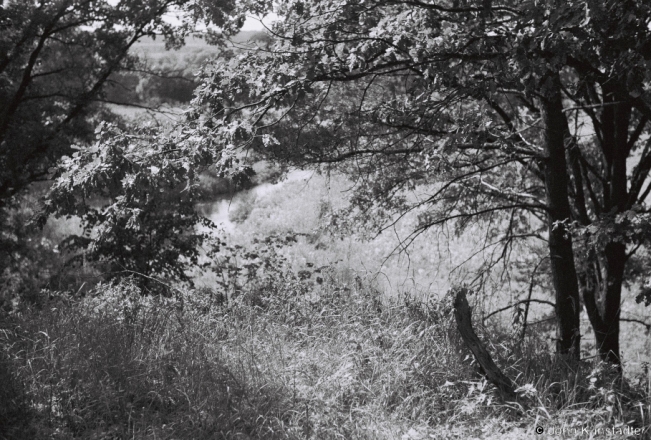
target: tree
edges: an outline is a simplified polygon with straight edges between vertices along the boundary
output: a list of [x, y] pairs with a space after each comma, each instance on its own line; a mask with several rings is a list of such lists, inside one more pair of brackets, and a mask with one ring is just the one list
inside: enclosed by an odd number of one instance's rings
[[[118, 1], [60, 0], [31, 1], [11, 0], [0, 5], [0, 233], [0, 273], [2, 277], [26, 246], [9, 221], [9, 212], [17, 202], [16, 196], [26, 192], [35, 181], [48, 181], [54, 176], [56, 163], [63, 157], [75, 156], [80, 162], [97, 155], [98, 148], [92, 148], [97, 125], [102, 121], [119, 121], [104, 104], [111, 103], [111, 89], [126, 87], [118, 81], [131, 72], [142, 72], [144, 64], [130, 50], [143, 37], [163, 37], [168, 48], [180, 47], [200, 22], [215, 30], [207, 33], [213, 43], [220, 43], [219, 30], [227, 33], [241, 26], [243, 18], [233, 14], [234, 3], [230, 1], [213, 2], [201, 0], [122, 0]], [[187, 228], [198, 219], [188, 205], [193, 197], [177, 193], [175, 202], [158, 197], [150, 198], [146, 207], [141, 207], [148, 226], [136, 232], [117, 222], [110, 231], [114, 240], [94, 245], [87, 259], [104, 259], [112, 252], [115, 257], [110, 260], [122, 269], [145, 271], [168, 269], [183, 279], [183, 270], [172, 268], [172, 261], [183, 255], [191, 262], [199, 235], [186, 234]], [[85, 210], [85, 225], [88, 231], [104, 221], [102, 203], [112, 206], [111, 196], [118, 186], [98, 187], [99, 195], [91, 200], [95, 207]], [[108, 153], [103, 157], [109, 160], [101, 171], [106, 179], [115, 164], [114, 177], [125, 172], [124, 164]], [[74, 248], [88, 242], [88, 237], [72, 238], [66, 242]], [[88, 192], [75, 196], [90, 197], [88, 181], [76, 182]], [[182, 17], [173, 24], [165, 18], [172, 14]], [[174, 210], [172, 222], [164, 213]], [[138, 261], [127, 264], [130, 255]], [[119, 137], [110, 141], [118, 143], [124, 140]], [[136, 136], [148, 136], [141, 130]], [[117, 151], [116, 143], [108, 149]], [[75, 175], [74, 170], [67, 170], [69, 175]], [[109, 132], [103, 128], [97, 133]]]
[[[229, 17], [234, 5], [226, 1], [216, 6], [199, 0], [160, 0], [145, 2], [139, 0], [105, 1], [69, 0], [49, 0], [41, 2], [15, 1], [4, 2], [0, 10], [0, 100], [3, 104], [0, 113], [0, 160], [2, 164], [0, 175], [0, 205], [4, 206], [12, 196], [34, 181], [48, 176], [49, 168], [63, 155], [72, 153], [70, 146], [93, 138], [94, 126], [106, 116], [100, 104], [104, 101], [106, 89], [113, 74], [135, 68], [138, 59], [128, 51], [141, 37], [163, 35], [169, 47], [179, 47], [199, 19], [226, 28], [241, 21], [240, 17]], [[185, 18], [179, 25], [172, 25], [164, 20], [165, 13], [182, 13]]]
[[[161, 134], [146, 128], [124, 132], [114, 125], [102, 124], [97, 128], [97, 143], [72, 157], [64, 159], [60, 167], [64, 173], [51, 188], [44, 218], [53, 213], [79, 216], [86, 231], [83, 236], [72, 235], [62, 246], [83, 251], [79, 256], [87, 261], [106, 263], [109, 277], [137, 274], [144, 277], [140, 279], [145, 286], [150, 285], [152, 275], [180, 281], [191, 282], [185, 271], [198, 263], [199, 246], [208, 235], [194, 230], [198, 224], [208, 228], [213, 224], [196, 213], [195, 206], [198, 196], [193, 168], [196, 164], [190, 165], [191, 158], [198, 159], [186, 150], [178, 136]], [[88, 196], [101, 197], [109, 202], [98, 206], [87, 203]]]
[[194, 103], [210, 126], [210, 140], [218, 149], [218, 161], [226, 170], [242, 149], [257, 148], [278, 159], [304, 165], [332, 166], [356, 176], [355, 211], [367, 227], [382, 228], [398, 214], [418, 210], [421, 222], [410, 239], [429, 228], [453, 222], [461, 231], [472, 221], [483, 219], [493, 222], [493, 241], [502, 247], [501, 259], [516, 242], [540, 239], [547, 243], [558, 327], [557, 352], [580, 358], [580, 310], [583, 303], [595, 331], [596, 345], [602, 359], [619, 365], [619, 328], [621, 293], [624, 279], [634, 280], [632, 256], [643, 256], [648, 239], [651, 145], [649, 138], [651, 33], [651, 7], [642, 1], [515, 1], [330, 0], [272, 2], [280, 18], [270, 31], [275, 39], [268, 49], [213, 66], [205, 72]]

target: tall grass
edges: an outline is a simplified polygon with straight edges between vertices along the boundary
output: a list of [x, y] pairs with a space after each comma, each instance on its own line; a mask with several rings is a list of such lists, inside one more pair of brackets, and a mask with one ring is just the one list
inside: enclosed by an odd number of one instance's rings
[[183, 310], [177, 302], [142, 297], [130, 283], [112, 286], [100, 286], [101, 296], [77, 302], [57, 302], [40, 311], [26, 311], [7, 340], [10, 362], [24, 388], [27, 397], [34, 438], [235, 438], [237, 434], [261, 438], [276, 438], [277, 426], [285, 418], [283, 396], [269, 383], [262, 385], [242, 369], [233, 370], [224, 363], [209, 315], [200, 313], [197, 308]]
[[[395, 237], [382, 236], [364, 244], [350, 240], [337, 241], [315, 229], [341, 199], [301, 182], [292, 182], [281, 190], [268, 192], [242, 208], [236, 230], [212, 259], [217, 273], [204, 278], [204, 287], [183, 292], [173, 289], [174, 297], [142, 296], [135, 283], [100, 284], [80, 298], [64, 293], [35, 291], [41, 300], [17, 308], [0, 318], [0, 439], [362, 439], [573, 438], [571, 429], [639, 428], [648, 439], [651, 422], [651, 377], [647, 363], [624, 381], [598, 362], [568, 363], [551, 355], [548, 333], [531, 326], [524, 341], [511, 325], [495, 319], [482, 324], [480, 317], [497, 306], [478, 297], [473, 298], [476, 330], [499, 366], [519, 386], [519, 402], [502, 402], [458, 336], [452, 315], [451, 298], [444, 294], [450, 284], [464, 278], [460, 270], [449, 276], [460, 255], [445, 261], [429, 242], [413, 248], [409, 257], [381, 268], [382, 256], [395, 247]], [[501, 302], [511, 302], [514, 289], [504, 291]], [[537, 425], [548, 430], [548, 436], [533, 433]], [[454, 252], [468, 251], [462, 239]]]
[[649, 375], [639, 381], [620, 382], [599, 365], [568, 365], [550, 355], [545, 342], [532, 337], [522, 344], [495, 328], [477, 326], [499, 365], [520, 385], [521, 403], [504, 404], [483, 377], [455, 331], [449, 298], [425, 303], [408, 296], [388, 301], [367, 281], [354, 272], [333, 270], [307, 277], [271, 271], [228, 300], [210, 289], [179, 293], [175, 298], [142, 297], [133, 284], [102, 285], [89, 297], [73, 300], [65, 296], [53, 299], [41, 310], [27, 309], [15, 316], [2, 337], [6, 352], [3, 371], [15, 404], [2, 412], [5, 438], [172, 439], [244, 438], [327, 439], [521, 438], [533, 436], [534, 426], [597, 427], [626, 426], [649, 429]]

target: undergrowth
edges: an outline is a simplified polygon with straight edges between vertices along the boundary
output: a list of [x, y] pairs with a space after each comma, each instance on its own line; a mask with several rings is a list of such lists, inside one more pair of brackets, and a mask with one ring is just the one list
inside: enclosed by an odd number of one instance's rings
[[533, 436], [535, 426], [596, 429], [626, 426], [649, 430], [649, 375], [624, 382], [598, 364], [569, 365], [549, 354], [546, 344], [533, 336], [519, 342], [496, 329], [478, 326], [478, 332], [505, 373], [519, 384], [520, 402], [503, 403], [464, 347], [455, 328], [450, 298], [426, 303], [409, 298], [389, 301], [357, 274], [325, 268], [293, 272], [280, 264], [257, 264], [257, 276], [226, 296], [219, 290], [177, 291], [173, 297], [143, 296], [132, 280], [100, 285], [82, 299], [54, 292], [40, 309], [25, 307], [4, 320], [2, 338], [4, 357], [0, 359], [0, 379], [3, 383], [0, 428], [4, 438], [165, 439], [305, 439], [523, 438]]

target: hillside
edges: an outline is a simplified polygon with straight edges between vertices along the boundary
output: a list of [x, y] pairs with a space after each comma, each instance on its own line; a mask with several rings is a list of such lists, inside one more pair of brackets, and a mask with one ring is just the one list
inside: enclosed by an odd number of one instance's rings
[[[217, 54], [221, 50], [217, 47], [209, 44], [202, 38], [196, 36], [192, 36], [186, 39], [185, 44], [180, 50], [166, 50], [162, 37], [154, 39], [150, 38], [146, 39], [142, 39], [135, 43], [133, 47], [133, 52], [144, 56], [153, 60], [163, 57], [171, 53], [179, 55], [183, 55], [189, 53], [204, 53]], [[230, 43], [227, 43], [227, 47], [235, 47], [232, 45], [245, 45], [265, 35], [265, 33], [260, 31], [243, 31], [230, 38]]]

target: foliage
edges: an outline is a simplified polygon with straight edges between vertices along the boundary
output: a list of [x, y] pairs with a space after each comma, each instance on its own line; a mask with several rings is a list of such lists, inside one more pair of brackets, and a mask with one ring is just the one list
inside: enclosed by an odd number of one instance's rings
[[59, 164], [43, 210], [37, 220], [42, 226], [50, 216], [74, 216], [80, 219], [84, 233], [71, 235], [61, 246], [76, 253], [77, 262], [99, 263], [108, 278], [138, 273], [142, 276], [140, 280], [151, 288], [161, 289], [161, 283], [154, 278], [192, 283], [188, 270], [208, 265], [199, 262], [202, 243], [211, 236], [212, 222], [200, 214], [197, 204], [227, 191], [231, 192], [251, 185], [255, 173], [245, 160], [228, 158], [227, 162], [214, 148], [206, 121], [200, 116], [189, 114], [178, 124], [166, 130], [153, 125], [122, 128], [114, 124], [101, 123], [96, 130], [96, 142], [90, 146], [76, 145], [73, 157], [64, 157]]
[[[314, 268], [314, 263], [308, 262], [306, 268], [295, 273], [292, 269], [292, 265], [282, 250], [296, 243], [299, 234], [293, 233], [267, 235], [263, 238], [253, 238], [252, 243], [246, 246], [236, 244], [231, 246], [217, 240], [217, 247], [213, 247], [211, 251], [207, 252], [207, 256], [210, 260], [209, 266], [217, 277], [213, 287], [218, 289], [226, 298], [234, 299], [246, 292], [250, 296], [245, 300], [261, 307], [266, 302], [281, 304], [286, 300], [285, 295], [296, 296], [310, 295], [310, 288], [317, 284], [323, 283], [323, 272], [328, 266]], [[259, 297], [259, 293], [265, 293], [265, 298]], [[285, 290], [285, 294], [279, 292]]]
[[69, 256], [57, 246], [68, 234], [78, 232], [72, 222], [66, 227], [49, 222], [40, 231], [30, 222], [40, 209], [39, 201], [47, 190], [46, 188], [32, 187], [30, 193], [17, 197], [11, 206], [0, 213], [0, 222], [3, 226], [0, 250], [0, 267], [4, 268], [0, 275], [0, 307], [7, 312], [13, 310], [23, 301], [32, 304], [41, 304], [44, 299], [42, 288], [79, 290], [87, 276], [93, 276], [91, 271], [82, 271], [65, 266]]
[[[41, 287], [49, 282], [47, 272], [61, 262], [52, 252], [57, 242], [40, 248], [27, 241], [34, 235], [24, 228], [29, 219], [17, 205], [27, 192], [37, 193], [33, 182], [49, 181], [60, 158], [73, 155], [75, 146], [84, 148], [93, 141], [95, 128], [102, 120], [126, 128], [125, 122], [103, 105], [111, 100], [110, 89], [129, 89], [129, 72], [136, 70], [146, 73], [148, 68], [131, 49], [140, 39], [162, 37], [167, 48], [183, 46], [185, 38], [201, 24], [214, 31], [206, 31], [212, 43], [219, 43], [221, 38], [214, 30], [217, 25], [226, 34], [235, 32], [244, 18], [234, 13], [234, 2], [228, 1], [216, 3], [199, 0], [158, 0], [147, 2], [136, 0], [107, 1], [69, 0], [49, 0], [37, 2], [9, 1], [0, 5], [0, 167], [0, 270], [3, 287], [3, 302], [19, 291], [35, 298]], [[132, 251], [144, 250], [139, 259], [152, 257], [153, 261], [123, 265], [122, 269], [165, 271], [166, 264], [181, 254], [192, 255], [190, 248], [197, 241], [178, 232], [190, 223], [189, 203], [170, 221], [163, 218], [162, 212], [172, 207], [160, 197], [148, 205], [149, 212], [144, 214], [151, 224], [156, 223], [148, 232], [175, 234], [162, 245], [160, 237], [149, 236], [153, 244]], [[103, 241], [89, 257], [95, 260], [119, 246], [128, 244], [129, 239], [113, 230], [103, 232], [113, 237]], [[86, 228], [91, 228], [105, 219], [87, 217]], [[179, 14], [180, 19], [172, 25], [165, 17], [171, 13]], [[123, 93], [124, 103], [136, 104], [135, 96]], [[155, 255], [149, 251], [153, 246], [162, 250]], [[83, 243], [72, 238], [68, 241], [75, 246]], [[152, 215], [154, 203], [161, 211]], [[40, 272], [47, 275], [38, 280]], [[176, 244], [182, 249], [173, 251]], [[112, 263], [122, 264], [119, 258]]]
[[[147, 3], [131, 0], [116, 2], [77, 0], [52, 0], [38, 3], [15, 1], [5, 2], [0, 10], [0, 26], [2, 30], [0, 46], [0, 100], [5, 104], [0, 115], [0, 134], [2, 169], [0, 177], [0, 199], [4, 205], [8, 198], [33, 181], [48, 175], [48, 169], [62, 155], [70, 152], [70, 145], [90, 138], [101, 109], [98, 105], [104, 97], [103, 91], [111, 74], [135, 66], [136, 58], [128, 51], [142, 37], [163, 34], [169, 47], [182, 45], [185, 38], [199, 19], [208, 24], [214, 23], [227, 30], [233, 27], [241, 18], [229, 15], [233, 9], [233, 3], [222, 2], [218, 8], [198, 0], [166, 0]], [[174, 10], [184, 17], [180, 25], [174, 26], [163, 20], [163, 15]]]
[[50, 191], [41, 222], [50, 214], [79, 216], [85, 232], [83, 236], [71, 236], [64, 245], [77, 249], [83, 249], [83, 258], [92, 261], [104, 261], [109, 263], [109, 275], [136, 273], [146, 276], [161, 276], [182, 281], [190, 281], [185, 271], [198, 262], [199, 246], [209, 233], [194, 231], [195, 226], [213, 227], [211, 222], [198, 214], [195, 209], [198, 194], [196, 182], [198, 165], [212, 161], [211, 152], [201, 140], [200, 129], [178, 133], [164, 134], [146, 126], [135, 132], [125, 132], [111, 124], [101, 124], [97, 129], [97, 142], [89, 148], [81, 147], [72, 158], [64, 158], [60, 166], [60, 176]]
[[[579, 354], [579, 287], [603, 358], [619, 362], [618, 328], [620, 299], [626, 260], [646, 242], [645, 228], [651, 151], [647, 142], [651, 109], [648, 98], [649, 22], [651, 11], [645, 2], [546, 1], [468, 2], [459, 3], [363, 1], [332, 1], [273, 2], [273, 9], [282, 17], [273, 27], [274, 40], [268, 51], [252, 52], [206, 69], [194, 103], [214, 127], [211, 134], [223, 157], [239, 157], [241, 149], [254, 148], [280, 160], [300, 165], [316, 164], [346, 171], [357, 181], [351, 212], [362, 227], [375, 231], [394, 226], [396, 215], [417, 211], [421, 220], [406, 244], [431, 227], [453, 223], [459, 233], [479, 219], [496, 225], [485, 246], [501, 248], [496, 260], [505, 262], [514, 243], [539, 239], [548, 242], [559, 329], [559, 352]], [[639, 233], [607, 234], [609, 219], [623, 215], [640, 223]], [[603, 230], [574, 238], [575, 250], [569, 228], [573, 220], [579, 227]], [[603, 236], [606, 241], [584, 241], [585, 236]]]

